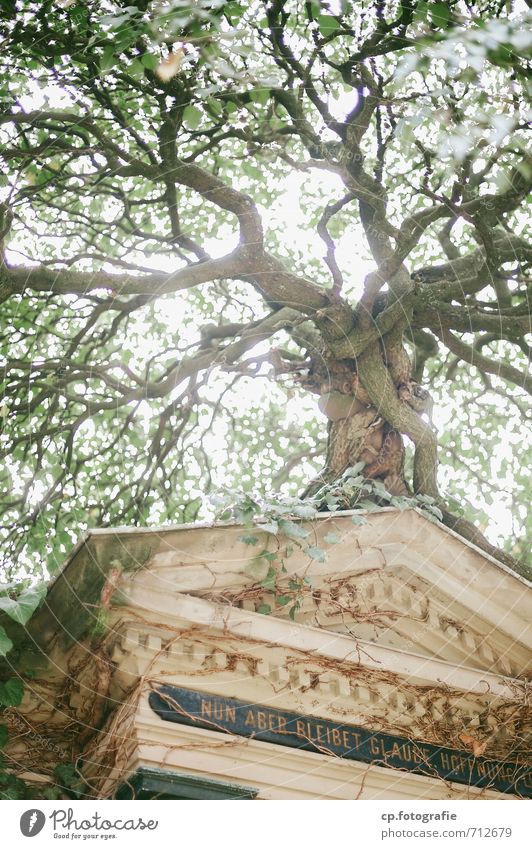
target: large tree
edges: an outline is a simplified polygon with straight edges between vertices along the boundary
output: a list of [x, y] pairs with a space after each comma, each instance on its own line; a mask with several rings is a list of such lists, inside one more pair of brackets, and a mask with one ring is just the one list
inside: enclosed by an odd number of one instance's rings
[[[186, 521], [198, 515], [198, 494], [220, 485], [314, 495], [354, 466], [396, 498], [415, 493], [437, 501], [446, 522], [490, 552], [494, 550], [471, 524], [448, 509], [448, 494], [470, 497], [475, 486], [482, 520], [493, 501], [511, 509], [520, 538], [526, 501], [523, 469], [529, 322], [527, 275], [532, 252], [524, 237], [524, 205], [532, 170], [525, 146], [527, 55], [530, 45], [524, 3], [402, 0], [297, 0], [117, 2], [12, 0], [2, 3], [0, 235], [3, 249], [0, 270], [2, 398], [0, 412], [2, 550], [12, 569], [18, 560], [51, 570], [86, 525]], [[512, 538], [505, 547], [518, 557], [523, 544]], [[438, 434], [431, 416], [433, 406], [445, 426]], [[319, 410], [306, 401], [309, 391], [319, 397]]]

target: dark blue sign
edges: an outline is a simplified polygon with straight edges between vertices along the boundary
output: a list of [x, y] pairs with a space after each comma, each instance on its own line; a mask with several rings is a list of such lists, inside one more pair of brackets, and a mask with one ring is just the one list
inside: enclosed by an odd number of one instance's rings
[[262, 741], [407, 771], [481, 788], [488, 788], [532, 799], [532, 769], [524, 764], [501, 762], [481, 757], [474, 757], [471, 753], [373, 731], [364, 728], [260, 705], [172, 686], [164, 685], [149, 693], [149, 706], [164, 720], [252, 738]]

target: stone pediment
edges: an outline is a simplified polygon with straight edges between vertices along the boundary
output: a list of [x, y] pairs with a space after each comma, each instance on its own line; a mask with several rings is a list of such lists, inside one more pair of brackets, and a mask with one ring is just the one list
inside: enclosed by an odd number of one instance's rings
[[[88, 763], [109, 764], [95, 774], [87, 773], [100, 795], [114, 794], [119, 778], [154, 762], [156, 751], [177, 769], [198, 770], [198, 750], [213, 747], [201, 776], [218, 771], [220, 729], [190, 728], [184, 733], [183, 715], [176, 726], [153, 712], [153, 695], [160, 687], [206, 695], [206, 704], [247, 703], [266, 707], [254, 715], [303, 716], [336, 739], [338, 722], [403, 741], [396, 750], [415, 759], [417, 740], [433, 748], [479, 746], [488, 758], [521, 765], [528, 744], [526, 666], [530, 653], [530, 584], [441, 526], [430, 522], [417, 512], [383, 509], [368, 515], [366, 525], [354, 525], [349, 514], [326, 515], [312, 523], [313, 545], [328, 551], [322, 563], [296, 547], [277, 570], [275, 594], [267, 577], [272, 561], [256, 555], [283, 549], [287, 541], [257, 529], [255, 547], [243, 542], [243, 528], [235, 525], [186, 526], [145, 530], [127, 529], [92, 531], [81, 541], [53, 585], [30, 635], [34, 645], [44, 649], [50, 664], [44, 692], [36, 684], [25, 708], [34, 724], [76, 734], [76, 746], [89, 752]], [[289, 772], [294, 756], [272, 742], [231, 742], [260, 785], [254, 770], [263, 757], [261, 746], [273, 745]], [[360, 765], [334, 765], [325, 757], [323, 770], [331, 769], [331, 799], [341, 775], [365, 777]], [[291, 618], [288, 604], [279, 601], [292, 582], [301, 588], [299, 608]], [[439, 798], [438, 781], [410, 788], [406, 797]], [[366, 792], [378, 794], [379, 781], [389, 781], [388, 770], [375, 765]], [[240, 778], [234, 759], [222, 766], [219, 773], [236, 781]], [[476, 765], [466, 753], [454, 755], [466, 770]], [[266, 782], [261, 792], [276, 799], [279, 789]], [[61, 702], [50, 696], [54, 689], [61, 693]], [[323, 541], [334, 532], [335, 545]]]
[[[144, 592], [159, 593], [163, 606], [176, 593], [183, 593], [250, 611], [271, 610], [271, 617], [288, 619], [290, 605], [276, 605], [276, 597], [289, 591], [289, 580], [306, 578], [296, 622], [348, 635], [365, 642], [416, 653], [481, 670], [492, 670], [517, 679], [529, 676], [532, 633], [530, 584], [441, 525], [432, 523], [416, 512], [384, 509], [369, 515], [367, 525], [353, 526], [349, 515], [341, 514], [325, 517], [315, 529], [315, 545], [328, 550], [325, 563], [314, 561], [296, 547], [286, 564], [288, 572], [280, 577], [277, 594], [260, 585], [270, 568], [268, 560], [256, 561], [252, 555], [266, 546], [275, 550], [266, 533], [254, 550], [241, 541], [242, 528], [235, 526], [188, 527], [148, 532], [141, 531], [93, 532], [86, 544], [97, 562], [106, 557], [118, 568], [128, 570], [121, 590], [134, 589], [137, 598]], [[322, 539], [333, 531], [340, 541], [328, 546]]]

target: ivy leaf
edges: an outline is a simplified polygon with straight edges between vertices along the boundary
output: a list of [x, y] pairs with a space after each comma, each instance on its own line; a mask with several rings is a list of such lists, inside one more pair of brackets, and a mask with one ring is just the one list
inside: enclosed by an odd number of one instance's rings
[[0, 625], [0, 657], [6, 656], [8, 652], [12, 649], [13, 645], [12, 641], [9, 638], [4, 628]]
[[415, 501], [405, 496], [392, 496], [391, 500], [390, 502], [392, 506], [396, 507], [401, 510], [411, 507], [415, 506]]
[[67, 789], [71, 795], [79, 799], [84, 786], [84, 782], [75, 765], [71, 763], [69, 764], [60, 764], [55, 767], [54, 774], [63, 787]]
[[7, 727], [4, 725], [0, 725], [0, 749], [4, 747], [8, 739], [9, 735]]
[[268, 590], [275, 591], [276, 576], [276, 572], [274, 568], [270, 567], [266, 576], [261, 582], [261, 586]]
[[339, 535], [334, 532], [328, 532], [324, 537], [324, 541], [328, 544], [336, 544], [342, 541]]
[[418, 503], [419, 502], [423, 504], [433, 504], [435, 503], [435, 499], [431, 496], [430, 496], [423, 494], [419, 494], [415, 496]]
[[310, 535], [310, 531], [292, 521], [282, 519], [279, 524], [280, 530], [287, 536], [293, 539], [305, 539]]
[[369, 512], [373, 512], [379, 509], [378, 506], [374, 502], [367, 499], [363, 499], [363, 500], [359, 502], [357, 506], [362, 509], [364, 509]]
[[308, 504], [303, 504], [299, 505], [295, 505], [291, 508], [291, 512], [296, 516], [300, 518], [309, 519], [313, 519], [316, 515], [316, 507], [312, 505]]
[[360, 516], [354, 515], [350, 517], [353, 524], [358, 526], [363, 525], [367, 523], [367, 521], [364, 516]]
[[259, 538], [252, 534], [243, 534], [237, 539], [247, 545], [255, 545], [259, 542]]
[[314, 546], [309, 546], [305, 548], [305, 552], [314, 560], [318, 562], [325, 562], [327, 559], [327, 553], [322, 549], [318, 547]]
[[300, 607], [300, 604], [301, 603], [297, 602], [290, 608], [289, 612], [289, 616], [291, 620], [295, 620], [295, 616]]
[[267, 104], [270, 97], [270, 88], [256, 88], [249, 92], [249, 96], [251, 101], [263, 105]]
[[152, 71], [156, 69], [160, 63], [160, 58], [155, 56], [152, 54], [145, 54], [140, 57], [140, 61], [145, 68]]
[[360, 461], [345, 470], [342, 476], [346, 478], [351, 477], [356, 477], [364, 468], [366, 464], [364, 461]]
[[316, 18], [321, 34], [325, 37], [327, 37], [339, 29], [339, 23], [333, 16], [329, 15], [317, 15]]
[[292, 599], [293, 598], [289, 595], [283, 595], [276, 597], [276, 603], [280, 606], [284, 606], [289, 603]]
[[270, 605], [263, 603], [258, 606], [257, 611], [259, 613], [264, 615], [268, 615], [270, 614], [272, 609]]
[[429, 11], [431, 22], [436, 28], [446, 28], [449, 22], [451, 14], [451, 9], [448, 3], [442, 2], [435, 2], [429, 7]]
[[275, 535], [277, 534], [279, 527], [278, 523], [274, 520], [272, 520], [267, 522], [261, 523], [257, 526], [262, 530], [268, 533]]
[[12, 619], [16, 622], [25, 626], [41, 602], [46, 592], [46, 585], [42, 584], [41, 585], [23, 590], [21, 594], [15, 599], [8, 597], [0, 597], [0, 610], [2, 610]]
[[116, 48], [114, 44], [106, 46], [104, 50], [99, 62], [101, 72], [106, 73], [114, 67], [116, 63]]
[[223, 10], [226, 16], [230, 19], [231, 23], [240, 19], [243, 15], [245, 11], [245, 7], [241, 6], [238, 2], [234, 2], [230, 2], [226, 3]]
[[189, 105], [184, 108], [183, 114], [183, 120], [185, 124], [189, 129], [194, 130], [198, 127], [202, 119], [202, 111], [194, 105]]
[[0, 683], [0, 705], [7, 707], [15, 707], [21, 704], [24, 693], [24, 686], [22, 682], [19, 678], [13, 678], [4, 683]]
[[391, 494], [387, 491], [384, 485], [381, 481], [373, 481], [373, 485], [372, 487], [373, 491], [379, 495], [379, 496], [388, 500], [392, 498]]

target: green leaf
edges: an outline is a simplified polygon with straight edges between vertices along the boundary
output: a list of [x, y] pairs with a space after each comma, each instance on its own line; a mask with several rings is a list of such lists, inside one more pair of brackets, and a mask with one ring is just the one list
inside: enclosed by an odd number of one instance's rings
[[261, 582], [261, 586], [262, 586], [266, 589], [271, 591], [275, 591], [276, 580], [277, 576], [275, 569], [272, 567], [270, 567], [266, 576]]
[[317, 15], [316, 18], [321, 34], [325, 37], [329, 36], [341, 27], [338, 22], [333, 16], [324, 14], [326, 15]]
[[353, 524], [358, 526], [366, 524], [367, 522], [366, 518], [363, 516], [352, 515], [354, 516], [351, 516], [351, 520]]
[[7, 801], [18, 800], [22, 799], [25, 788], [17, 785], [17, 786], [8, 787], [0, 792], [0, 799], [3, 801]]
[[6, 707], [15, 707], [21, 704], [24, 693], [24, 686], [20, 678], [13, 678], [4, 683], [0, 683], [0, 704]]
[[266, 604], [263, 603], [258, 606], [257, 611], [257, 612], [261, 614], [268, 615], [271, 613], [272, 609], [270, 605]]
[[277, 597], [276, 598], [276, 603], [280, 606], [284, 606], [289, 603], [292, 599], [293, 598], [289, 595], [281, 595]]
[[364, 461], [360, 461], [355, 464], [344, 471], [342, 477], [346, 478], [351, 477], [356, 477], [364, 468], [366, 464]]
[[203, 117], [202, 112], [200, 109], [193, 105], [189, 105], [184, 108], [183, 114], [183, 120], [185, 124], [189, 129], [194, 130], [198, 127]]
[[298, 505], [294, 505], [291, 509], [291, 512], [296, 516], [300, 518], [307, 519], [311, 519], [315, 518], [317, 511], [315, 506], [310, 504], [302, 504]]
[[269, 88], [255, 88], [249, 92], [250, 100], [259, 104], [264, 105], [269, 101], [270, 95], [271, 93]]
[[141, 60], [134, 59], [126, 69], [129, 74], [136, 79], [142, 78], [144, 74], [144, 67], [140, 61]]
[[115, 44], [106, 46], [99, 61], [100, 71], [105, 73], [113, 68], [117, 64], [116, 49]]
[[324, 541], [328, 544], [336, 544], [342, 541], [340, 537], [337, 533], [333, 532], [328, 532], [324, 537]]
[[256, 536], [252, 534], [243, 534], [243, 535], [239, 537], [239, 541], [243, 542], [248, 545], [255, 545], [259, 542], [259, 538]]
[[41, 602], [46, 592], [46, 585], [42, 584], [41, 585], [23, 590], [17, 598], [13, 599], [9, 597], [0, 597], [0, 610], [2, 610], [12, 619], [16, 622], [25, 626]]
[[4, 725], [0, 725], [0, 749], [4, 747], [8, 739], [9, 735], [7, 727]]
[[54, 774], [58, 781], [63, 787], [68, 789], [75, 798], [80, 798], [84, 786], [84, 782], [75, 765], [71, 763], [69, 764], [60, 764], [55, 767]]
[[206, 102], [207, 105], [210, 110], [216, 117], [220, 117], [222, 113], [222, 105], [213, 97], [209, 97]]
[[12, 641], [9, 638], [4, 628], [0, 625], [0, 657], [6, 656], [8, 652], [12, 649], [13, 645]]
[[318, 547], [314, 546], [309, 546], [305, 548], [305, 552], [314, 560], [318, 562], [325, 562], [327, 559], [327, 553], [322, 549]]
[[449, 22], [451, 14], [451, 9], [448, 3], [442, 2], [435, 2], [430, 5], [429, 12], [431, 23], [437, 28], [446, 28]]
[[158, 57], [152, 54], [145, 54], [140, 57], [140, 61], [145, 68], [152, 71], [159, 65], [161, 61], [160, 57]]
[[295, 620], [295, 616], [300, 607], [300, 604], [301, 603], [297, 602], [290, 608], [289, 612], [289, 616], [291, 620]]
[[276, 521], [272, 520], [273, 521], [263, 522], [259, 523], [257, 527], [261, 530], [265, 531], [268, 533], [275, 535], [278, 533], [279, 526]]
[[357, 506], [361, 509], [365, 509], [369, 512], [374, 512], [379, 509], [378, 505], [368, 499], [364, 499], [359, 502]]
[[282, 519], [279, 523], [280, 531], [292, 539], [305, 539], [310, 535], [310, 531], [301, 526], [301, 525], [291, 521]]
[[230, 19], [232, 23], [237, 21], [241, 18], [245, 11], [245, 7], [241, 6], [238, 2], [234, 2], [230, 2], [226, 3], [224, 7], [224, 12], [226, 16]]

